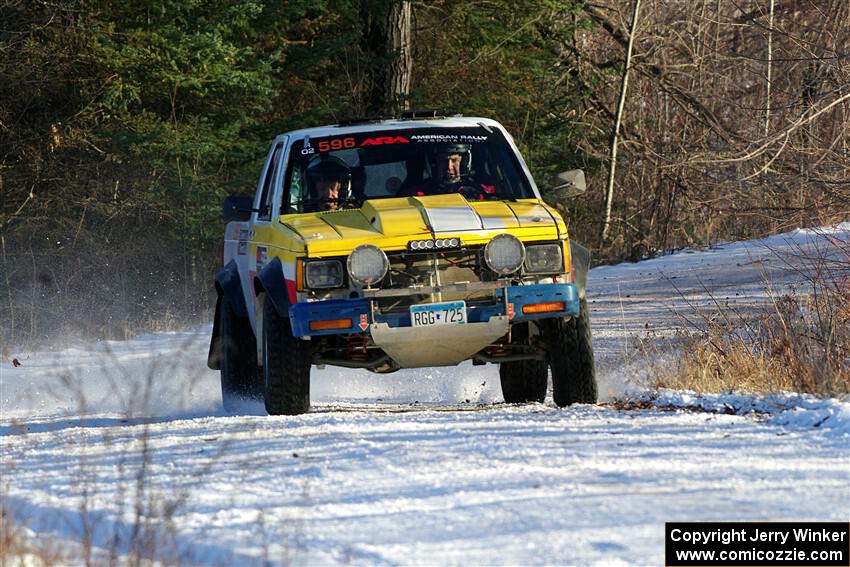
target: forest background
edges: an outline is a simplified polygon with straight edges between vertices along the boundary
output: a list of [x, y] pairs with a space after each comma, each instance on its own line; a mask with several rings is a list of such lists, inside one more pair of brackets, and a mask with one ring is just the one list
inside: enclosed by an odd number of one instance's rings
[[402, 1], [398, 0], [0, 0], [0, 345], [36, 343], [80, 334], [113, 339], [210, 320], [212, 277], [220, 261], [222, 198], [228, 194], [252, 194], [269, 143], [277, 133], [363, 115], [392, 114], [409, 107], [496, 118], [513, 134], [544, 193], [554, 172], [581, 167], [588, 175], [588, 193], [565, 208], [572, 236], [592, 248], [596, 261], [637, 260], [686, 246], [700, 246], [850, 218], [850, 4], [845, 0]]

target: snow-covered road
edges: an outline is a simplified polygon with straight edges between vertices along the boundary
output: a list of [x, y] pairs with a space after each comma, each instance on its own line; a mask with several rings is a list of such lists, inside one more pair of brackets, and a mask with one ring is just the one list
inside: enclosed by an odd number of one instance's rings
[[[663, 523], [678, 520], [850, 520], [850, 402], [788, 396], [778, 400], [720, 397], [695, 400], [686, 393], [666, 393], [668, 405], [751, 404], [774, 415], [746, 416], [685, 410], [623, 409], [612, 403], [559, 409], [551, 405], [499, 406], [498, 374], [494, 366], [407, 371], [384, 376], [331, 368], [314, 372], [315, 410], [303, 417], [267, 417], [259, 404], [247, 404], [237, 416], [220, 411], [218, 376], [203, 367], [208, 328], [59, 350], [20, 353], [21, 367], [0, 363], [0, 491], [5, 507], [39, 534], [77, 543], [90, 533], [96, 555], [112, 548], [126, 554], [132, 545], [156, 540], [157, 554], [194, 564], [520, 564], [663, 563]], [[824, 241], [819, 235], [801, 231], [763, 241], [592, 270], [589, 286], [602, 393], [610, 399], [640, 389], [641, 365], [631, 345], [648, 328], [663, 334], [679, 324], [672, 312], [716, 299], [743, 307], [766, 296], [765, 273], [777, 287], [793, 286], [800, 279], [778, 257]], [[137, 505], [153, 519], [147, 524], [138, 520]]]

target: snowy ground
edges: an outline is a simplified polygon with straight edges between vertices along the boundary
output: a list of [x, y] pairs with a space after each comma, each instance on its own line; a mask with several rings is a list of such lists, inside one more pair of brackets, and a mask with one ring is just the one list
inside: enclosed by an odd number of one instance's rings
[[[497, 370], [494, 366], [406, 371], [384, 376], [331, 368], [314, 372], [314, 412], [295, 418], [265, 416], [260, 404], [247, 404], [237, 416], [222, 413], [217, 374], [204, 367], [208, 327], [60, 350], [15, 353], [23, 366], [0, 362], [0, 495], [15, 517], [41, 535], [78, 543], [89, 533], [96, 555], [114, 548], [124, 554], [135, 544], [156, 541], [158, 555], [201, 564], [520, 564], [663, 563], [663, 522], [679, 520], [850, 520], [850, 400], [826, 400], [792, 394], [763, 398], [730, 394], [700, 397], [684, 392], [661, 392], [652, 409], [622, 410], [611, 404], [560, 409], [551, 405], [501, 406]], [[592, 270], [589, 287], [601, 390], [606, 399], [648, 395], [640, 386], [646, 367], [634, 352], [634, 338], [651, 332], [663, 337], [681, 323], [675, 313], [720, 301], [744, 309], [770, 294], [799, 286], [802, 279], [780, 259], [825, 246], [824, 234], [798, 231], [764, 240]], [[155, 520], [147, 524], [137, 521], [137, 504]], [[835, 230], [840, 238], [850, 238], [850, 223]]]

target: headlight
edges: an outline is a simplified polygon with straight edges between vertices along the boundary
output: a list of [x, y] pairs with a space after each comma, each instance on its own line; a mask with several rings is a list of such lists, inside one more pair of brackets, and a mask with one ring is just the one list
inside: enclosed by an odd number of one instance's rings
[[562, 250], [562, 244], [531, 245], [526, 248], [525, 271], [529, 273], [563, 273], [564, 269]]
[[365, 286], [369, 286], [378, 282], [383, 279], [387, 272], [389, 267], [389, 262], [384, 252], [379, 248], [370, 244], [364, 244], [355, 248], [350, 254], [347, 261], [347, 267], [350, 278], [360, 284]]
[[308, 289], [323, 289], [339, 287], [343, 284], [343, 274], [342, 263], [337, 260], [331, 260], [327, 261], [314, 261], [306, 263], [304, 269], [305, 283]]
[[507, 275], [516, 272], [522, 266], [525, 255], [525, 250], [521, 241], [517, 238], [509, 234], [500, 234], [493, 238], [485, 247], [485, 260], [488, 266], [494, 271], [501, 275]]

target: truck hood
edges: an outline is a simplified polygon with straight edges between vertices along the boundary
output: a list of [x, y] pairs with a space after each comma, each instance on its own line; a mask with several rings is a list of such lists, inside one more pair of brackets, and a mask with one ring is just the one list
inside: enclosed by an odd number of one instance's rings
[[558, 213], [537, 199], [529, 199], [514, 201], [467, 201], [461, 194], [367, 200], [360, 209], [352, 209], [283, 216], [281, 222], [295, 232], [304, 240], [309, 256], [345, 255], [358, 245], [365, 243], [375, 244], [386, 250], [405, 249], [409, 240], [446, 237], [460, 237], [463, 243], [469, 245], [485, 243], [496, 234], [508, 232], [524, 240], [558, 239], [567, 229]]

